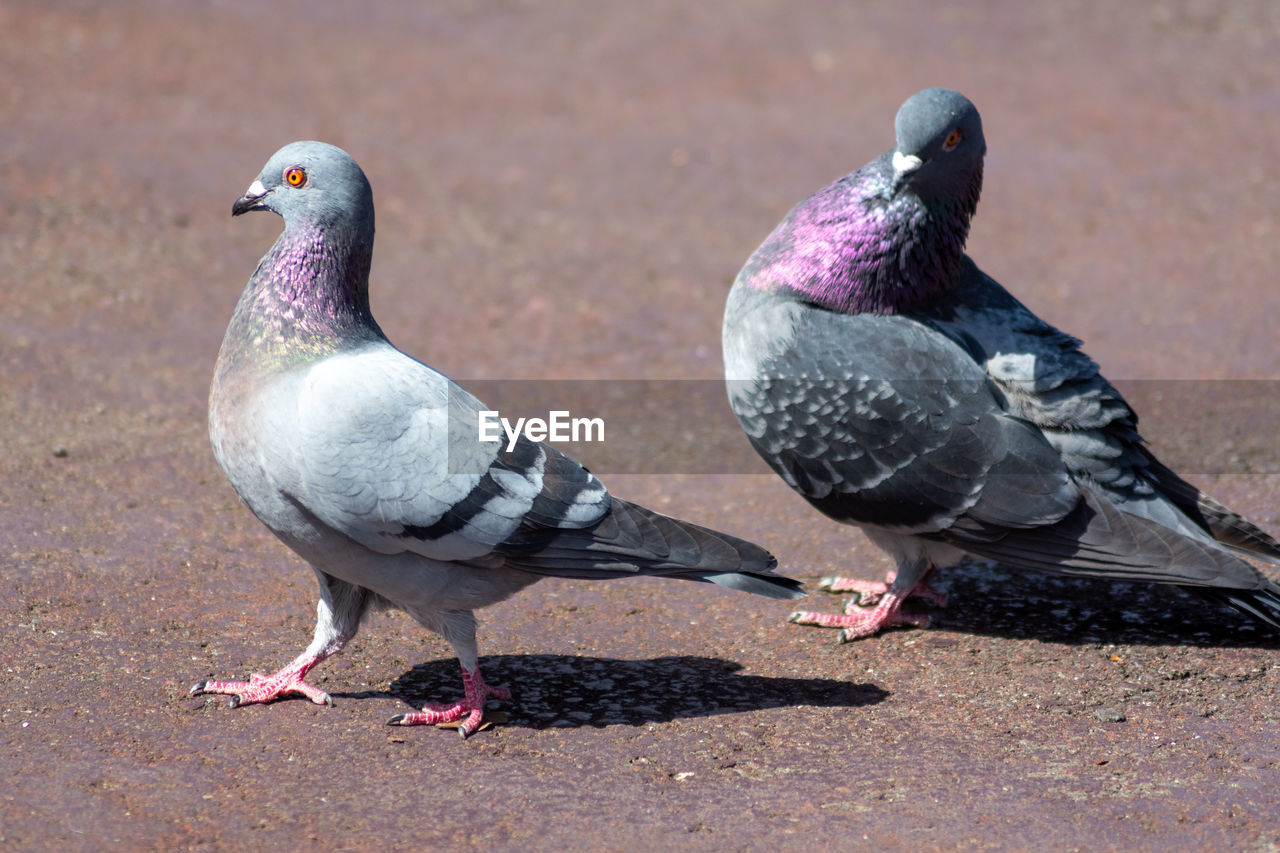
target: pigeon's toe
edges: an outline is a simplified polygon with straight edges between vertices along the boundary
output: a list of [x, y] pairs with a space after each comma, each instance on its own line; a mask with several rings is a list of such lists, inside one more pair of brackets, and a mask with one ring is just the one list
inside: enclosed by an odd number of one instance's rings
[[303, 677], [322, 658], [304, 654], [286, 667], [269, 676], [256, 673], [251, 674], [249, 681], [202, 681], [192, 687], [188, 695], [210, 694], [231, 695], [230, 708], [242, 705], [267, 703], [291, 694], [300, 694], [314, 703], [332, 707], [333, 703], [328, 693], [305, 682]]
[[855, 593], [854, 601], [860, 606], [869, 606], [877, 603], [888, 590], [893, 578], [889, 578], [887, 582], [868, 581], [853, 578], [834, 576], [822, 578], [819, 582], [819, 588], [832, 593]]
[[902, 594], [890, 588], [874, 608], [868, 609], [856, 606], [856, 602], [851, 602], [844, 613], [838, 614], [798, 611], [791, 614], [788, 620], [793, 623], [832, 628], [841, 628], [840, 643], [871, 636], [890, 626], [903, 625], [918, 627], [928, 627], [930, 621], [927, 615], [903, 612], [900, 605], [912, 593]]
[[481, 728], [484, 717], [485, 704], [490, 699], [505, 700], [511, 697], [510, 691], [504, 687], [486, 685], [478, 670], [470, 671], [463, 667], [464, 697], [461, 701], [449, 704], [429, 704], [420, 711], [396, 715], [388, 721], [388, 725], [412, 726], [421, 725], [446, 725], [456, 723], [460, 734], [464, 738]]

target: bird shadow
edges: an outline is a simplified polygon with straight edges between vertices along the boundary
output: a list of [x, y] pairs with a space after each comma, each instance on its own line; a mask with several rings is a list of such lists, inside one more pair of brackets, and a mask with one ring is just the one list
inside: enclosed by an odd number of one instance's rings
[[981, 635], [1083, 645], [1102, 642], [1141, 645], [1182, 645], [1229, 648], [1280, 648], [1280, 637], [1241, 612], [1170, 585], [1079, 578], [1010, 568], [990, 561], [967, 561], [938, 571], [930, 583], [950, 597], [946, 608], [920, 609], [929, 614], [934, 627]]
[[[770, 677], [739, 674], [742, 664], [715, 658], [675, 656], [643, 660], [534, 654], [487, 656], [479, 661], [487, 683], [510, 686], [513, 698], [503, 706], [509, 725], [531, 728], [631, 726], [799, 705], [854, 708], [878, 704], [891, 694], [878, 686], [833, 679]], [[385, 693], [413, 707], [461, 698], [461, 684], [456, 659], [420, 663], [394, 680]]]

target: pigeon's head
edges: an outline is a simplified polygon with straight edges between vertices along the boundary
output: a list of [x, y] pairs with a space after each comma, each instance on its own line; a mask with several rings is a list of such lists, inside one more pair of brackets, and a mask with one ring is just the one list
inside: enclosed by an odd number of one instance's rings
[[980, 117], [975, 106], [959, 92], [941, 88], [930, 88], [913, 95], [900, 108], [895, 119], [896, 149], [893, 155], [893, 193], [909, 188], [922, 197], [963, 198], [980, 187], [983, 161], [986, 149]]
[[271, 157], [243, 196], [234, 203], [232, 213], [237, 215], [256, 210], [272, 211], [283, 217], [287, 227], [294, 224], [311, 224], [323, 227], [345, 227], [372, 234], [374, 213], [371, 188], [365, 174], [351, 156], [336, 146], [314, 141], [299, 141], [284, 146]]

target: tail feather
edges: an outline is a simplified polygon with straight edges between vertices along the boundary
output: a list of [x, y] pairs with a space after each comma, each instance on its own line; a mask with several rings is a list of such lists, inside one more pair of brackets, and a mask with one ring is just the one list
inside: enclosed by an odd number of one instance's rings
[[1258, 527], [1208, 496], [1201, 494], [1199, 498], [1199, 507], [1209, 524], [1209, 530], [1213, 536], [1224, 544], [1273, 563], [1280, 562], [1280, 542]]
[[1160, 490], [1190, 518], [1221, 543], [1236, 550], [1244, 551], [1272, 562], [1280, 562], [1280, 543], [1268, 533], [1184, 480], [1148, 453], [1147, 473], [1153, 477]]
[[1015, 565], [1062, 574], [1120, 580], [1165, 583], [1233, 591], [1258, 589], [1266, 581], [1256, 568], [1217, 543], [1188, 536], [1116, 506], [1104, 496], [1085, 489], [1079, 506], [1057, 523], [1029, 529], [956, 525], [930, 537], [945, 541], [977, 555]]
[[614, 497], [610, 513], [592, 528], [525, 527], [500, 547], [506, 566], [544, 575], [585, 579], [599, 579], [641, 575], [655, 575], [714, 583], [720, 586], [775, 598], [802, 598], [801, 582], [773, 573], [778, 561], [767, 550], [746, 540], [668, 516]]
[[1270, 582], [1267, 586], [1258, 589], [1248, 590], [1220, 589], [1193, 587], [1189, 589], [1219, 603], [1227, 604], [1275, 630], [1280, 632], [1280, 586]]
[[805, 597], [801, 582], [779, 575], [748, 572], [732, 572], [728, 573], [704, 573], [693, 578], [724, 587], [776, 599], [795, 599]]

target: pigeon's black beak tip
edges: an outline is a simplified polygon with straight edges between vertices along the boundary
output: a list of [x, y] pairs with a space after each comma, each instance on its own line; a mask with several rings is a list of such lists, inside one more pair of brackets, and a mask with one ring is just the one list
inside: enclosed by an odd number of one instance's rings
[[238, 216], [244, 213], [256, 210], [264, 210], [268, 209], [264, 201], [271, 191], [265, 188], [259, 179], [251, 185], [243, 196], [234, 203], [232, 209], [232, 216]]
[[237, 200], [233, 205], [231, 213], [233, 217], [252, 211], [257, 210], [266, 209], [262, 203], [262, 197], [256, 196], [246, 195]]

